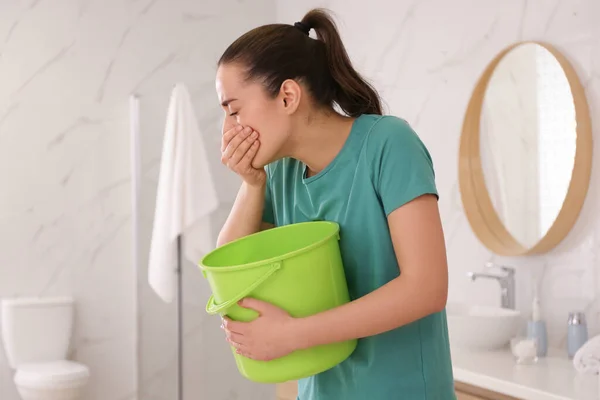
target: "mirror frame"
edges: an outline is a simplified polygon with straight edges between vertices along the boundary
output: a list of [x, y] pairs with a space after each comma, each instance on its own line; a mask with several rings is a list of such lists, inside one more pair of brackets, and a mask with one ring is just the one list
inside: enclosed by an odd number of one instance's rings
[[[471, 227], [482, 244], [495, 254], [503, 256], [519, 256], [545, 253], [557, 246], [568, 234], [577, 220], [587, 195], [591, 175], [593, 144], [590, 114], [585, 92], [576, 72], [565, 56], [549, 44], [535, 41], [522, 41], [511, 45], [499, 53], [488, 65], [479, 79], [468, 104], [463, 123], [459, 151], [459, 186], [464, 210]], [[498, 64], [512, 49], [525, 44], [535, 44], [543, 47], [551, 53], [562, 67], [569, 84], [574, 103], [576, 122], [576, 149], [572, 174], [566, 195], [557, 217], [545, 235], [532, 247], [528, 248], [519, 243], [504, 225], [493, 205], [484, 180], [480, 149], [480, 122], [481, 112], [488, 84]]]

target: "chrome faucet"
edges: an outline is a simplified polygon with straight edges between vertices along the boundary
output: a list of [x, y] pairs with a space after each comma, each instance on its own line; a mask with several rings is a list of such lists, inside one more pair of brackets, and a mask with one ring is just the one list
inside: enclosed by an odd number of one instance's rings
[[468, 272], [467, 276], [472, 282], [479, 278], [492, 279], [497, 280], [500, 285], [501, 291], [501, 307], [509, 309], [515, 309], [515, 272], [514, 268], [497, 265], [489, 262], [484, 265], [489, 269], [496, 269], [501, 271], [501, 274], [482, 272]]

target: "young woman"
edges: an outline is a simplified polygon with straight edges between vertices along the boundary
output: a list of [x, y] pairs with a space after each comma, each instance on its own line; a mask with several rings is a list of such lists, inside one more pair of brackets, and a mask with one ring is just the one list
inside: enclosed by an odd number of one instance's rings
[[[433, 166], [429, 153], [411, 127], [402, 119], [382, 115], [380, 100], [376, 92], [353, 68], [333, 21], [324, 10], [312, 10], [295, 25], [278, 24], [262, 26], [246, 33], [229, 46], [220, 59], [216, 82], [219, 99], [226, 114], [222, 144], [222, 162], [244, 179], [236, 201], [218, 239], [220, 245], [269, 227], [314, 220], [328, 220], [340, 223], [342, 235], [340, 245], [352, 303], [306, 318], [294, 318], [275, 306], [250, 298], [242, 300], [241, 305], [258, 311], [260, 316], [249, 324], [223, 319], [227, 340], [243, 355], [260, 361], [278, 358], [299, 349], [357, 338], [359, 343], [354, 353], [337, 367], [299, 382], [299, 400], [442, 400], [455, 399], [445, 311], [448, 283], [445, 244], [438, 208]], [[316, 33], [316, 40], [309, 36], [311, 29]]]

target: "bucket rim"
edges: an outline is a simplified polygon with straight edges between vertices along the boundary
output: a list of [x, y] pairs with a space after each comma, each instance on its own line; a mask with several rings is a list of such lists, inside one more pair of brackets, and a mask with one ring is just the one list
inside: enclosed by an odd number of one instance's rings
[[210, 252], [203, 257], [198, 264], [200, 269], [204, 271], [215, 272], [228, 272], [252, 268], [261, 267], [293, 257], [313, 249], [322, 245], [333, 237], [337, 235], [339, 240], [340, 225], [338, 223], [331, 221], [309, 221], [303, 222], [289, 224], [272, 228], [269, 230], [275, 230], [288, 228], [292, 226], [321, 224], [322, 225], [330, 225], [336, 229], [329, 235], [309, 245], [297, 250], [278, 256], [263, 260], [250, 263], [219, 267], [213, 266], [205, 266], [204, 261], [216, 251], [233, 245], [241, 241], [260, 234], [266, 231], [260, 231], [240, 238], [230, 242]]

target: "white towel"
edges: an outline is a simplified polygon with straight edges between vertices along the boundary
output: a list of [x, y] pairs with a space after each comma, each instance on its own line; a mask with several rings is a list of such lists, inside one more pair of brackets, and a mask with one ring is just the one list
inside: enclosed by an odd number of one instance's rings
[[218, 198], [210, 172], [203, 139], [195, 117], [189, 93], [183, 84], [178, 84], [172, 91], [165, 130], [150, 253], [148, 277], [150, 285], [165, 302], [172, 302], [176, 289], [177, 238], [181, 234], [184, 257], [194, 263], [198, 263], [203, 255], [211, 250], [214, 245], [210, 232], [209, 216], [218, 207]]
[[576, 353], [573, 360], [573, 363], [576, 370], [581, 373], [585, 373], [600, 374], [600, 335], [589, 339]]

